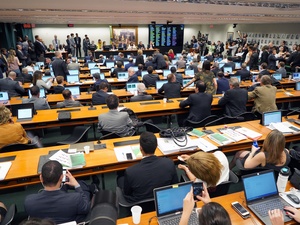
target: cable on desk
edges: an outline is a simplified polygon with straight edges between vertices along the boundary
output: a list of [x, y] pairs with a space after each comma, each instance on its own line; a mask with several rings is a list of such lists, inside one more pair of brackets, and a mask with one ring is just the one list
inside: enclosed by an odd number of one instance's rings
[[158, 216], [155, 216], [151, 217], [148, 221], [148, 225], [150, 225], [153, 218], [157, 217]]

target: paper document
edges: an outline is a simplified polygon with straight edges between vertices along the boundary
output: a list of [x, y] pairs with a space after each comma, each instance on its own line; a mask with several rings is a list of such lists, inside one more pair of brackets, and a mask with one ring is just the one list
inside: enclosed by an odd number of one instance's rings
[[233, 142], [234, 142], [234, 140], [229, 138], [224, 135], [217, 133], [213, 133], [215, 134], [211, 134], [207, 136], [213, 141], [221, 145], [224, 145], [229, 144]]
[[12, 164], [12, 162], [4, 162], [0, 163], [0, 180], [4, 180]]
[[197, 138], [199, 139], [195, 139], [195, 141], [200, 149], [205, 152], [206, 152], [218, 149], [219, 148], [208, 141], [202, 138]]
[[239, 128], [234, 130], [246, 136], [250, 139], [255, 140], [259, 139], [259, 138], [263, 135], [259, 133], [247, 128], [243, 127]]
[[276, 129], [282, 132], [283, 133], [295, 133], [300, 132], [300, 129], [297, 127], [288, 122], [279, 122], [277, 123], [272, 123], [266, 128], [272, 129], [270, 130]]
[[232, 129], [228, 128], [226, 129], [221, 129], [220, 132], [224, 134], [228, 137], [232, 139], [236, 142], [243, 140], [246, 140], [247, 138], [246, 136]]
[[70, 154], [66, 153], [61, 150], [60, 150], [48, 159], [53, 160], [55, 160], [62, 164], [63, 167], [66, 168], [80, 168], [86, 165], [84, 155], [81, 151], [81, 153]]
[[[193, 150], [197, 148], [198, 148], [198, 146], [196, 142], [187, 136], [187, 144], [183, 147], [179, 146], [174, 142], [172, 138], [159, 138], [157, 139], [158, 143], [158, 147], [162, 152], [164, 155], [169, 154], [176, 152], [189, 150]], [[185, 142], [180, 142], [180, 146], [181, 145], [185, 144]], [[185, 140], [181, 138], [179, 138], [182, 140]]]
[[142, 154], [140, 150], [140, 146], [138, 145], [134, 145], [132, 146], [126, 146], [118, 147], [114, 148], [114, 151], [118, 161], [134, 160], [138, 158], [142, 158]]
[[197, 129], [193, 129], [192, 131], [187, 134], [191, 136], [202, 137], [206, 135], [204, 132], [203, 132]]

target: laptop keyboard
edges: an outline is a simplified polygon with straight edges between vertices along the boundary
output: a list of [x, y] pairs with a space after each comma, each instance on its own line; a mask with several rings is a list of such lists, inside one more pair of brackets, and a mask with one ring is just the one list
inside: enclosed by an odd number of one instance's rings
[[261, 203], [257, 204], [253, 204], [252, 206], [261, 217], [265, 217], [268, 216], [268, 211], [271, 210], [278, 209], [283, 210], [284, 206], [289, 205], [280, 199], [278, 198]]
[[[159, 223], [161, 225], [178, 225], [180, 221], [181, 215], [181, 214], [179, 215], [174, 217], [170, 217], [160, 220]], [[198, 220], [196, 213], [197, 212], [193, 212], [190, 217], [188, 224], [189, 225], [199, 225]]]

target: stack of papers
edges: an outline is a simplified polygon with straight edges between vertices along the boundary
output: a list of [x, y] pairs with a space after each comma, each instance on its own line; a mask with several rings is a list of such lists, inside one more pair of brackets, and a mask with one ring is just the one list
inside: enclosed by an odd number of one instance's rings
[[12, 164], [12, 162], [4, 162], [0, 163], [0, 180], [4, 180]]
[[[178, 146], [173, 140], [172, 138], [159, 138], [157, 139], [158, 143], [158, 147], [162, 152], [165, 155], [170, 154], [175, 152], [191, 150], [194, 150], [199, 147], [195, 141], [196, 140], [191, 140], [188, 136], [187, 139], [187, 144], [183, 147]], [[180, 143], [183, 144], [184, 144], [184, 142]]]
[[220, 132], [226, 135], [228, 137], [232, 139], [236, 142], [243, 140], [246, 140], [247, 138], [246, 136], [240, 133], [235, 131], [235, 130], [228, 128], [226, 129], [219, 130], [222, 131]]
[[295, 133], [300, 132], [300, 129], [297, 127], [292, 125], [291, 123], [287, 122], [279, 122], [277, 123], [272, 123], [266, 128], [272, 129], [270, 130], [276, 129], [282, 132], [283, 133]]
[[139, 145], [136, 145], [132, 146], [126, 146], [118, 147], [114, 148], [114, 150], [116, 157], [119, 162], [122, 161], [130, 160], [134, 160], [138, 158], [142, 158], [142, 154], [140, 150], [140, 146]]
[[247, 128], [243, 127], [239, 128], [234, 130], [246, 136], [250, 139], [255, 140], [259, 139], [259, 138], [263, 135], [259, 133]]
[[206, 135], [204, 132], [203, 132], [199, 130], [195, 129], [192, 130], [192, 131], [187, 134], [191, 136], [202, 137]]
[[84, 154], [82, 153], [68, 154], [61, 150], [60, 150], [48, 159], [53, 160], [55, 160], [59, 162], [63, 167], [67, 169], [74, 168], [81, 168], [86, 165], [86, 160], [85, 162]]
[[218, 133], [214, 133], [207, 136], [213, 141], [221, 145], [224, 145], [229, 144], [234, 142], [234, 140], [229, 138], [224, 135]]
[[203, 151], [205, 152], [212, 151], [217, 149], [219, 148], [208, 141], [202, 138], [197, 138], [199, 139], [195, 139], [195, 143], [196, 142], [198, 147]]

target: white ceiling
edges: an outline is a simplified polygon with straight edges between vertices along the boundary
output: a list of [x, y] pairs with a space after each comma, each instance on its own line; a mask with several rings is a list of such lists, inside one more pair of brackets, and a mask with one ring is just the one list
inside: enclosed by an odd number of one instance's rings
[[55, 0], [1, 0], [0, 17], [0, 22], [19, 23], [50, 24], [131, 24], [148, 24], [154, 21], [157, 23], [166, 23], [167, 20], [171, 20], [175, 24], [221, 24], [238, 23], [242, 24], [265, 23], [300, 23], [300, 0], [247, 0], [241, 0], [237, 1], [227, 0], [84, 0], [73, 0], [69, 1]]

